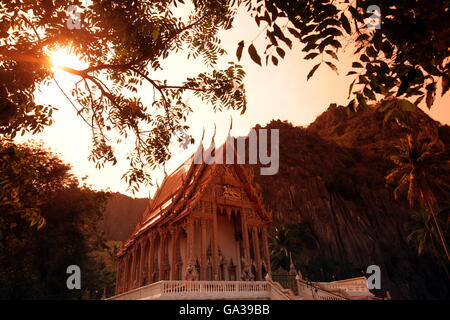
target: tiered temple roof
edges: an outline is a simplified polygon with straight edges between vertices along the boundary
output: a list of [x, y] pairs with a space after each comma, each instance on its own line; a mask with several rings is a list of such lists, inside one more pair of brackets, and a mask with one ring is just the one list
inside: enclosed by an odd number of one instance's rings
[[[233, 168], [235, 173], [242, 182], [247, 196], [252, 201], [256, 204], [256, 213], [265, 221], [270, 221], [271, 217], [265, 210], [262, 204], [262, 198], [255, 189], [250, 180], [249, 169], [242, 165], [234, 163], [235, 164], [207, 164], [203, 162], [200, 164], [195, 164], [195, 153], [183, 163], [172, 173], [166, 177], [143, 213], [131, 236], [124, 244], [117, 256], [123, 255], [130, 246], [132, 246], [136, 239], [147, 231], [152, 228], [174, 223], [187, 216], [191, 211], [190, 209], [199, 201], [215, 172], [221, 166], [228, 166]], [[216, 152], [222, 152], [225, 156], [226, 152], [227, 144], [223, 144]], [[214, 139], [211, 144], [210, 148], [214, 148]], [[203, 153], [203, 145], [201, 145], [201, 149], [197, 150]], [[236, 153], [233, 145], [233, 151], [236, 159]]]

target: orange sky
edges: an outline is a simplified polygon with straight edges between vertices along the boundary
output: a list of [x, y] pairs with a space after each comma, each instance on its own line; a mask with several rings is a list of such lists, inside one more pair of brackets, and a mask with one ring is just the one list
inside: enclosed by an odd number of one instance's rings
[[[337, 65], [339, 69], [339, 76], [325, 65], [321, 66], [310, 81], [306, 82], [306, 75], [317, 62], [303, 59], [301, 48], [297, 43], [292, 51], [287, 51], [286, 57], [277, 66], [261, 67], [252, 62], [245, 51], [241, 62], [247, 73], [245, 82], [248, 98], [248, 109], [244, 115], [230, 111], [214, 114], [211, 107], [194, 98], [190, 99], [191, 108], [195, 109], [187, 123], [192, 127], [190, 132], [198, 142], [203, 126], [206, 130], [205, 139], [209, 143], [215, 122], [217, 126], [217, 142], [223, 141], [228, 129], [230, 116], [233, 116], [233, 127], [242, 132], [258, 124], [264, 125], [273, 119], [287, 120], [296, 125], [306, 126], [327, 109], [330, 103], [347, 104], [348, 86], [353, 79], [345, 76], [352, 62], [352, 51], [341, 52], [340, 61]], [[60, 110], [54, 114], [55, 123], [33, 139], [41, 140], [54, 151], [60, 154], [61, 158], [72, 165], [74, 173], [79, 176], [88, 176], [87, 182], [97, 189], [105, 189], [126, 193], [126, 184], [121, 178], [127, 169], [126, 152], [131, 146], [114, 146], [119, 155], [119, 163], [115, 166], [109, 165], [102, 169], [95, 169], [95, 165], [87, 160], [91, 136], [88, 128], [75, 114], [73, 109], [54, 84], [35, 94], [38, 102], [56, 105]], [[227, 62], [237, 60], [235, 55], [237, 44], [240, 40], [251, 41], [260, 32], [252, 19], [241, 13], [236, 20], [235, 27], [222, 34], [223, 46], [229, 53], [220, 60], [219, 67], [226, 67]], [[195, 75], [205, 70], [202, 62], [189, 60], [180, 53], [163, 62], [164, 72], [159, 72], [154, 76], [159, 79], [167, 79], [174, 83], [180, 83], [187, 76]], [[444, 124], [450, 124], [449, 93], [442, 100], [439, 96], [429, 115]], [[174, 169], [195, 150], [197, 146], [191, 146], [187, 151], [174, 146], [173, 151], [174, 156], [166, 165], [168, 174]], [[56, 76], [68, 94], [74, 78], [60, 72]], [[136, 196], [147, 197], [153, 194], [155, 188], [144, 187]], [[161, 170], [152, 174], [160, 183], [163, 177]], [[263, 41], [262, 37], [255, 42], [257, 48]], [[30, 137], [26, 136], [19, 141], [24, 141]]]

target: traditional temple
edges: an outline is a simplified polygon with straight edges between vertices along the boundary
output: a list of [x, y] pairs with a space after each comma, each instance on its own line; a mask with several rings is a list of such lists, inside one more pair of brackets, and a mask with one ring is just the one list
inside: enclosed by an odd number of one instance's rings
[[131, 236], [124, 244], [117, 257], [116, 295], [108, 299], [117, 300], [156, 299], [265, 299], [288, 300], [332, 300], [377, 299], [367, 288], [367, 279], [363, 277], [326, 283], [304, 281], [291, 262], [291, 275], [284, 279], [273, 280], [271, 274], [268, 240], [268, 227], [271, 222], [271, 216], [263, 207], [261, 197], [253, 185], [249, 169], [235, 162], [224, 164], [207, 161], [198, 161], [198, 156], [220, 154], [224, 156], [230, 151], [236, 161], [234, 142], [214, 150], [214, 140], [205, 154], [201, 144], [197, 152], [165, 179], [150, 202]]
[[[261, 198], [252, 184], [248, 170], [241, 164], [196, 164], [193, 155], [164, 180], [142, 216], [133, 233], [118, 254], [116, 289], [116, 295], [163, 280], [232, 281], [262, 281], [270, 271], [268, 239], [268, 225], [271, 221], [271, 217], [263, 207]], [[215, 152], [226, 152], [225, 144]]]

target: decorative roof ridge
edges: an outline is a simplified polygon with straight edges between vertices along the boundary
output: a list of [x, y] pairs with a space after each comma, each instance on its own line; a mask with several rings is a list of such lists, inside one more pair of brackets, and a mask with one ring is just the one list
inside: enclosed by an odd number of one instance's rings
[[245, 190], [249, 199], [254, 201], [257, 205], [257, 208], [261, 217], [262, 218], [267, 221], [271, 221], [272, 219], [268, 214], [264, 207], [264, 206], [261, 195], [259, 194], [250, 182], [249, 179], [248, 175], [246, 172], [247, 169], [242, 165], [240, 164], [235, 164], [236, 172], [242, 176], [238, 177], [244, 182], [244, 187], [248, 188], [250, 190]]

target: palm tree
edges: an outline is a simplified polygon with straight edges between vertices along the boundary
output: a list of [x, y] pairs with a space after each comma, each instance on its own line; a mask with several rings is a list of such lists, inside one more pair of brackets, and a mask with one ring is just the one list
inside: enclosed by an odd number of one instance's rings
[[288, 228], [284, 226], [277, 226], [271, 234], [270, 249], [271, 264], [273, 265], [273, 269], [276, 270], [280, 267], [288, 271], [289, 263], [289, 258], [293, 249], [292, 246], [292, 239]]
[[318, 246], [309, 226], [304, 222], [300, 223], [275, 227], [275, 228], [270, 237], [270, 252], [273, 269], [275, 270], [281, 267], [286, 270], [289, 270], [292, 261], [306, 260], [309, 252]]
[[[433, 258], [440, 263], [444, 260], [445, 261], [442, 250], [440, 250], [439, 237], [437, 233], [436, 226], [431, 215], [425, 210], [416, 210], [411, 215], [411, 220], [405, 226], [409, 234], [407, 237], [408, 242], [416, 247], [419, 255], [427, 253]], [[441, 211], [438, 215], [441, 219], [441, 225], [449, 217], [450, 207], [448, 209]]]
[[422, 140], [414, 139], [409, 133], [405, 139], [401, 139], [399, 144], [396, 147], [396, 153], [388, 157], [393, 161], [396, 166], [386, 177], [387, 183], [396, 183], [397, 187], [394, 190], [394, 196], [397, 200], [400, 194], [406, 192], [407, 199], [411, 208], [413, 208], [416, 201], [431, 214], [437, 229], [440, 241], [448, 260], [450, 261], [449, 249], [443, 233], [442, 227], [437, 215], [436, 210], [438, 201], [435, 194], [440, 191], [445, 193], [449, 186], [442, 178], [448, 172], [450, 165], [448, 155], [443, 144], [440, 140], [436, 139], [433, 141], [426, 139]]

